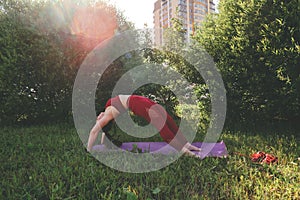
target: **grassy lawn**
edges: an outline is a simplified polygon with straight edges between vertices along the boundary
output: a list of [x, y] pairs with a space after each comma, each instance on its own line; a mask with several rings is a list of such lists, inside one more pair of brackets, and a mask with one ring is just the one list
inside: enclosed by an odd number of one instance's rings
[[[300, 199], [300, 149], [299, 132], [290, 130], [274, 131], [224, 131], [222, 138], [227, 145], [230, 156], [226, 158], [207, 158], [203, 160], [189, 157], [182, 157], [167, 167], [155, 172], [140, 174], [133, 174], [120, 172], [105, 166], [85, 151], [75, 129], [71, 127], [58, 126], [45, 126], [25, 128], [1, 128], [0, 132], [1, 154], [0, 160], [1, 188], [0, 199], [128, 199], [254, 199]], [[249, 155], [259, 150], [276, 155], [279, 159], [278, 163], [273, 165], [262, 165], [251, 162], [248, 158], [237, 154]]]

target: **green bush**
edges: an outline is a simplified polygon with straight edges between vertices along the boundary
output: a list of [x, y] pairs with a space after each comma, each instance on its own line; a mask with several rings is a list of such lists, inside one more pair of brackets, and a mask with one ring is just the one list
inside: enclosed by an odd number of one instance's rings
[[[52, 123], [71, 120], [72, 90], [77, 71], [87, 54], [101, 41], [85, 36], [73, 34], [71, 28], [73, 14], [80, 8], [94, 7], [100, 5], [104, 6], [108, 12], [114, 12], [115, 8], [106, 4], [101, 1], [41, 1], [24, 0], [20, 1], [5, 1], [0, 1], [0, 45], [1, 49], [0, 56], [0, 124], [29, 124]], [[117, 62], [112, 64], [112, 70], [107, 72], [109, 77], [115, 76], [118, 77], [123, 63]], [[119, 23], [119, 28], [124, 27], [129, 27], [120, 12], [116, 16]], [[110, 86], [114, 80], [110, 78], [105, 79], [106, 86]], [[101, 97], [105, 96], [102, 92]]]
[[0, 76], [1, 83], [0, 90], [2, 95], [0, 101], [1, 123], [33, 122], [33, 121], [46, 123], [51, 120], [55, 119], [60, 120], [66, 117], [70, 111], [68, 104], [70, 100], [70, 92], [71, 86], [67, 74], [74, 74], [74, 71], [70, 70], [68, 64], [64, 61], [65, 59], [61, 49], [62, 43], [58, 34], [54, 32], [50, 32], [43, 34], [31, 24], [31, 17], [37, 14], [38, 10], [42, 9], [43, 5], [37, 5], [27, 1], [21, 2], [11, 2], [10, 8], [5, 8], [7, 13], [2, 15], [0, 24], [1, 30], [1, 37], [0, 44], [2, 48], [0, 56], [1, 63], [0, 68]]
[[233, 124], [236, 120], [243, 121], [252, 121], [281, 119], [295, 121], [299, 119], [300, 107], [299, 99], [300, 91], [300, 70], [299, 66], [300, 60], [300, 21], [298, 20], [300, 12], [298, 1], [262, 0], [258, 1], [246, 0], [229, 0], [227, 1], [221, 1], [219, 7], [220, 13], [209, 16], [203, 26], [199, 29], [195, 35], [195, 39], [200, 42], [213, 57], [218, 66], [221, 71], [227, 90], [229, 119]]

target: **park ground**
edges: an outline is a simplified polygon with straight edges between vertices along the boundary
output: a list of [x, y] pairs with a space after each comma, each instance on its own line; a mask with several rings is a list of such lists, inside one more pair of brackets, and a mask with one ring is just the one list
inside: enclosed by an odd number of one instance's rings
[[[202, 160], [189, 157], [181, 157], [170, 165], [158, 171], [138, 174], [120, 172], [102, 164], [85, 150], [75, 128], [63, 125], [50, 125], [48, 126], [18, 127], [12, 128], [7, 127], [0, 130], [1, 154], [0, 160], [1, 188], [0, 199], [128, 199], [220, 199], [300, 199], [300, 149], [299, 130], [287, 126], [283, 128], [266, 128], [252, 131], [248, 130], [224, 130], [220, 140], [224, 140], [230, 155], [226, 158], [206, 158]], [[269, 165], [252, 162], [248, 156], [258, 151], [264, 151], [278, 157], [278, 163]], [[202, 139], [197, 135], [195, 141]]]

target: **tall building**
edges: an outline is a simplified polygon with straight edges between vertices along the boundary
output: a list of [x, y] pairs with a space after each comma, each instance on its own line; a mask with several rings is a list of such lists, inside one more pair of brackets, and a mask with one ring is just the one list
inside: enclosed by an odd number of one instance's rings
[[200, 26], [205, 17], [209, 13], [215, 13], [215, 5], [213, 0], [157, 0], [154, 5], [154, 10], [153, 12], [154, 16], [155, 44], [161, 45], [163, 41], [163, 35], [164, 29], [172, 27], [172, 18], [177, 18], [181, 20], [183, 27], [186, 31], [186, 38], [188, 39], [190, 35], [194, 33], [196, 26]]

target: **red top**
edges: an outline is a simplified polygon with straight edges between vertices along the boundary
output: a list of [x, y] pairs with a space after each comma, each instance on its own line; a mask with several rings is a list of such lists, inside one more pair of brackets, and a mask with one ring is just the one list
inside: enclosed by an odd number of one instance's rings
[[[128, 108], [136, 115], [143, 117], [148, 120], [149, 120], [149, 118], [148, 111], [145, 109], [147, 108], [148, 110], [151, 106], [156, 104], [156, 103], [149, 99], [145, 97], [136, 95], [132, 95], [128, 98], [127, 105], [128, 103]], [[119, 95], [108, 100], [105, 107], [106, 109], [108, 106], [112, 106], [115, 107], [120, 113], [126, 112], [126, 110], [120, 100]]]
[[108, 106], [112, 106], [114, 107], [121, 113], [125, 112], [126, 110], [120, 100], [119, 96], [116, 96], [116, 97], [109, 99], [106, 104], [105, 107], [106, 109]]

